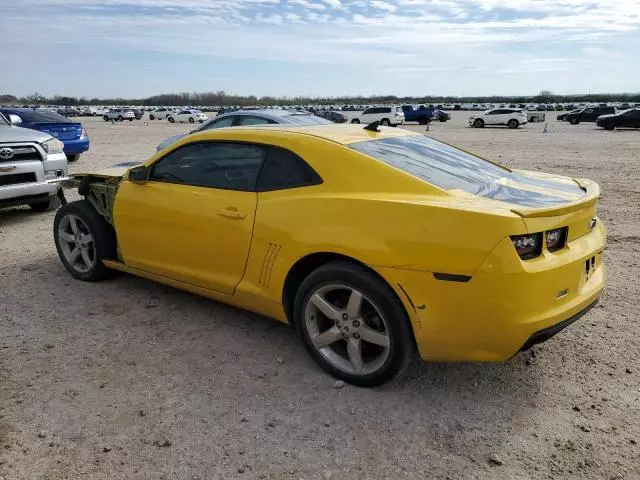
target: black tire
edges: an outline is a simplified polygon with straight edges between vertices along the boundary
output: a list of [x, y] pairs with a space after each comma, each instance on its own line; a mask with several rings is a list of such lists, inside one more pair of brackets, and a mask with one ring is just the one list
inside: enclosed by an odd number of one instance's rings
[[168, 117], [167, 119], [169, 123], [174, 123], [175, 121], [176, 120], [172, 117]]
[[104, 115], [103, 118], [104, 121], [107, 122], [109, 121], [109, 117], [106, 115]]
[[52, 211], [56, 210], [60, 207], [61, 203], [60, 199], [57, 195], [53, 195], [44, 201], [30, 204], [30, 208], [35, 212], [41, 212]]
[[75, 162], [79, 159], [80, 155], [81, 154], [69, 154], [65, 156], [67, 156], [67, 160], [70, 162]]
[[152, 120], [154, 120], [156, 118], [152, 115], [150, 115], [149, 119]]
[[[116, 258], [117, 245], [115, 232], [110, 224], [101, 216], [97, 212], [88, 200], [80, 200], [66, 204], [58, 210], [55, 217], [53, 229], [55, 245], [59, 256], [64, 266], [74, 278], [85, 281], [99, 281], [109, 276], [113, 272], [103, 264], [103, 260]], [[94, 263], [87, 272], [79, 272], [70, 264], [63, 253], [59, 236], [59, 226], [64, 217], [70, 214], [79, 218], [88, 228], [88, 232], [93, 238]]]
[[195, 121], [193, 117], [190, 117], [189, 119], [189, 123], [193, 123], [191, 124], [195, 123]]
[[535, 123], [538, 122], [538, 118], [534, 116], [529, 120], [531, 123]]
[[438, 121], [442, 122], [446, 122], [447, 120], [447, 118], [442, 117], [438, 119], [440, 120]]
[[611, 124], [613, 125], [607, 125], [603, 128], [605, 128], [605, 130], [611, 131], [615, 130], [615, 125]]
[[485, 125], [484, 121], [481, 119], [476, 119], [473, 124], [475, 128], [483, 128]]
[[360, 124], [360, 120], [358, 119], [352, 119], [351, 122], [353, 124]]
[[569, 121], [570, 124], [573, 125], [578, 125], [580, 123], [578, 119], [576, 118], [571, 118]]
[[518, 128], [520, 124], [519, 124], [518, 120], [514, 119], [510, 119], [507, 124], [508, 128], [512, 129], [516, 129]]
[[[372, 272], [357, 264], [344, 261], [337, 261], [323, 265], [311, 273], [302, 283], [296, 294], [294, 302], [294, 321], [306, 349], [317, 364], [324, 370], [333, 376], [351, 384], [364, 387], [378, 386], [390, 380], [403, 371], [413, 357], [415, 350], [415, 343], [410, 323], [403, 305], [389, 286]], [[319, 352], [313, 344], [305, 320], [305, 311], [312, 295], [319, 289], [328, 285], [333, 286], [337, 285], [356, 289], [374, 302], [377, 309], [385, 319], [386, 333], [389, 338], [389, 349], [385, 360], [375, 371], [362, 374], [349, 373], [336, 367]]]
[[391, 124], [389, 120], [385, 118], [380, 121], [380, 125], [383, 126], [390, 126]]
[[135, 119], [129, 119], [130, 123], [131, 122]]
[[121, 122], [123, 121], [123, 117], [122, 116], [118, 116], [117, 119], [117, 120]]

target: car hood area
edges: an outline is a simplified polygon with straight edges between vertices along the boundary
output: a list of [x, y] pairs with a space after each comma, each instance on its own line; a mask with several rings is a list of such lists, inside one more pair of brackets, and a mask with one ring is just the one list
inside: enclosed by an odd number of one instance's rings
[[36, 142], [40, 143], [52, 138], [50, 134], [36, 130], [19, 127], [4, 125], [0, 125], [0, 143]]

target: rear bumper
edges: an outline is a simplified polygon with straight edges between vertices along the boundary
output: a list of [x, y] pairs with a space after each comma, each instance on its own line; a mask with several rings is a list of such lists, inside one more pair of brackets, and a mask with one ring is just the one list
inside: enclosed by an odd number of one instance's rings
[[[389, 283], [403, 302], [410, 317], [420, 356], [425, 360], [444, 361], [502, 361], [510, 358], [530, 343], [548, 338], [582, 316], [599, 297], [605, 285], [605, 271], [602, 257], [606, 241], [605, 229], [600, 222], [593, 232], [575, 240], [560, 254], [550, 255], [534, 266], [526, 265], [516, 268], [508, 255], [515, 254], [512, 245], [499, 246], [489, 256], [478, 270], [462, 281], [454, 277], [440, 276], [437, 280], [432, 272], [412, 271], [394, 268], [374, 267]], [[586, 266], [587, 260], [591, 264], [587, 273]]]
[[64, 143], [64, 152], [66, 155], [70, 155], [82, 153], [89, 150], [89, 139], [85, 137], [80, 139], [74, 140], [67, 140], [63, 141]]

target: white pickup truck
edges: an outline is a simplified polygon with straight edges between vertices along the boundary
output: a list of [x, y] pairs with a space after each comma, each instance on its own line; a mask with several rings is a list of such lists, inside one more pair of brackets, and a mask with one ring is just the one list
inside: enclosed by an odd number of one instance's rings
[[61, 141], [44, 132], [17, 127], [12, 123], [18, 123], [19, 119], [13, 115], [9, 115], [9, 120], [0, 113], [0, 208], [19, 205], [29, 205], [33, 211], [41, 211], [56, 210], [64, 197], [61, 193], [60, 182], [66, 179], [68, 171], [68, 164], [67, 159], [63, 151], [64, 145]]

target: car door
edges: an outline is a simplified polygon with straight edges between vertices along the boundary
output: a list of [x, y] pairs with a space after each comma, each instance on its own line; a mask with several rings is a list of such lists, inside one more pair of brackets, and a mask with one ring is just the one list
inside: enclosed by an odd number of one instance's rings
[[502, 113], [501, 115], [502, 110], [493, 110], [488, 112], [485, 116], [485, 124], [488, 125], [494, 125], [499, 124], [502, 122], [501, 117]]
[[623, 127], [640, 128], [640, 110], [629, 110], [616, 117], [616, 126]]
[[257, 199], [255, 187], [260, 168], [266, 154], [266, 147], [243, 143], [215, 142], [192, 142], [170, 152], [148, 168], [148, 180], [141, 182], [124, 181], [120, 184], [114, 207], [114, 218], [120, 250], [125, 264], [144, 271], [226, 294], [232, 294], [243, 275], [251, 242]]

